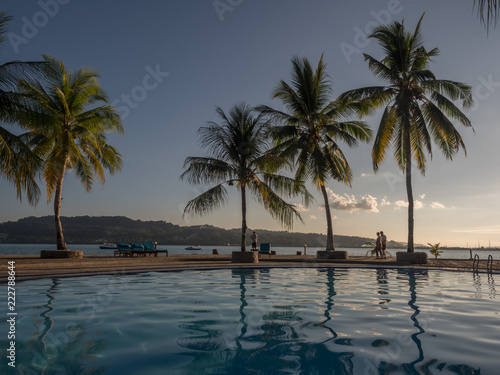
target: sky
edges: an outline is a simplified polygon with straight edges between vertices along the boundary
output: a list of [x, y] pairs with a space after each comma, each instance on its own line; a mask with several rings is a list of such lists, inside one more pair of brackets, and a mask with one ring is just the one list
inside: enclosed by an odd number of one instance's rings
[[[359, 0], [351, 1], [315, 0], [193, 0], [189, 1], [131, 0], [46, 0], [34, 1], [2, 0], [2, 8], [15, 18], [8, 25], [9, 37], [0, 47], [0, 63], [14, 60], [35, 61], [47, 54], [62, 60], [67, 69], [74, 70], [84, 66], [92, 67], [100, 73], [99, 82], [122, 117], [125, 135], [109, 134], [108, 141], [122, 153], [124, 164], [121, 173], [107, 177], [105, 185], [96, 184], [90, 194], [70, 172], [64, 181], [62, 216], [108, 216], [121, 215], [140, 220], [161, 220], [180, 225], [208, 224], [225, 228], [241, 227], [240, 196], [234, 187], [227, 205], [205, 217], [182, 216], [185, 204], [210, 186], [195, 187], [179, 180], [185, 159], [190, 156], [205, 156], [199, 145], [198, 129], [210, 121], [218, 121], [215, 111], [216, 105], [227, 111], [236, 104], [244, 102], [252, 106], [266, 104], [279, 109], [282, 103], [271, 98], [271, 92], [279, 80], [289, 81], [293, 56], [307, 57], [315, 66], [323, 53], [334, 88], [332, 100], [343, 92], [354, 88], [381, 84], [368, 69], [363, 52], [382, 59], [382, 52], [376, 42], [365, 38], [375, 26], [404, 19], [407, 28], [413, 30], [425, 11], [421, 27], [426, 49], [438, 47], [440, 52], [429, 67], [438, 78], [464, 82], [472, 86], [475, 104], [467, 113], [475, 129], [458, 126], [467, 148], [467, 157], [462, 151], [451, 161], [446, 159], [435, 146], [424, 177], [417, 172], [412, 177], [415, 200], [415, 243], [439, 243], [443, 246], [500, 246], [500, 151], [498, 146], [500, 109], [500, 26], [487, 33], [473, 10], [472, 1], [440, 0]], [[404, 175], [400, 173], [392, 158], [392, 148], [377, 173], [372, 170], [371, 143], [352, 148], [341, 144], [354, 174], [352, 187], [332, 180], [327, 182], [335, 234], [374, 237], [377, 231], [384, 230], [390, 240], [407, 242], [407, 201]], [[44, 196], [36, 207], [17, 199], [14, 186], [0, 178], [0, 222], [53, 214], [53, 206]], [[326, 233], [326, 221], [321, 194], [310, 184], [316, 202], [306, 208], [297, 200], [291, 202], [297, 204], [305, 223], [295, 222], [293, 232]], [[250, 198], [248, 204], [248, 227], [254, 229], [284, 230], [262, 207]], [[381, 114], [362, 119], [376, 131]]]

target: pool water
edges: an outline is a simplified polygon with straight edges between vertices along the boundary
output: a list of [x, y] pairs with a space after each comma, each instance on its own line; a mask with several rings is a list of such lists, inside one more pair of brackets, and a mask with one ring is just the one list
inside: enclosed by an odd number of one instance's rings
[[[192, 271], [39, 280], [16, 284], [16, 370], [9, 367], [7, 373], [38, 374], [302, 374], [498, 374], [500, 339], [500, 307], [492, 275], [433, 270], [421, 271], [386, 269], [336, 269], [331, 268], [263, 269]], [[0, 332], [8, 332], [7, 322], [2, 318]], [[7, 339], [5, 334], [0, 337], [2, 349], [6, 348]]]

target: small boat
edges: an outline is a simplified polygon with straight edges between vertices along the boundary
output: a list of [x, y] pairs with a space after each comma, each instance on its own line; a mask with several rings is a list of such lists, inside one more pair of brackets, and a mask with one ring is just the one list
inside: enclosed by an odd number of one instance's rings
[[190, 247], [186, 247], [185, 250], [201, 250], [201, 247], [197, 246], [188, 246]]
[[112, 243], [106, 243], [106, 242], [101, 245], [99, 245], [100, 249], [117, 249], [117, 245]]

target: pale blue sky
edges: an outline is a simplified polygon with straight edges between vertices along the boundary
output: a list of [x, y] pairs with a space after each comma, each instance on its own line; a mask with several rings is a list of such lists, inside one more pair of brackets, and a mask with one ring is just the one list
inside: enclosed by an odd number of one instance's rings
[[[449, 245], [500, 245], [500, 184], [498, 139], [500, 135], [499, 119], [500, 79], [500, 27], [487, 34], [472, 10], [472, 1], [443, 0], [439, 1], [383, 0], [346, 1], [316, 0], [239, 0], [145, 1], [49, 0], [33, 1], [3, 0], [1, 6], [15, 18], [8, 27], [12, 37], [1, 48], [1, 61], [39, 59], [44, 52], [61, 59], [71, 70], [85, 65], [95, 68], [101, 75], [100, 83], [123, 116], [125, 136], [110, 135], [109, 140], [123, 154], [124, 166], [120, 174], [108, 177], [105, 187], [96, 185], [91, 194], [86, 194], [79, 182], [70, 175], [65, 181], [62, 214], [66, 216], [89, 215], [124, 215], [133, 219], [162, 220], [180, 225], [209, 224], [227, 228], [239, 227], [241, 221], [239, 195], [234, 190], [228, 206], [208, 216], [182, 219], [184, 204], [202, 191], [178, 180], [185, 157], [202, 155], [197, 142], [197, 129], [208, 121], [217, 119], [213, 108], [220, 106], [225, 110], [242, 101], [251, 105], [266, 104], [279, 108], [279, 102], [270, 100], [270, 92], [278, 80], [290, 78], [291, 59], [294, 55], [305, 56], [315, 65], [323, 52], [337, 96], [348, 89], [377, 84], [363, 59], [361, 51], [380, 58], [382, 53], [374, 41], [367, 42], [362, 35], [381, 22], [404, 19], [408, 28], [413, 29], [424, 10], [422, 29], [427, 49], [438, 47], [441, 52], [431, 67], [438, 78], [462, 81], [472, 85], [477, 107], [469, 113], [475, 130], [459, 128], [467, 146], [468, 158], [462, 153], [449, 163], [436, 148], [425, 177], [415, 176], [414, 193], [421, 207], [415, 211], [416, 243], [438, 242]], [[344, 147], [355, 176], [352, 188], [332, 181], [328, 185], [333, 195], [334, 232], [338, 234], [370, 236], [382, 228], [394, 240], [406, 241], [407, 216], [404, 178], [397, 170], [390, 156], [377, 174], [373, 173], [370, 157], [371, 144], [349, 150]], [[14, 188], [4, 180], [0, 180], [0, 222], [31, 216], [52, 215], [52, 206], [43, 199], [35, 208], [17, 200]], [[306, 224], [296, 223], [294, 231], [325, 233], [326, 222], [320, 206], [321, 196], [311, 187], [318, 202], [302, 213]], [[261, 207], [250, 201], [248, 223], [251, 228], [281, 229]], [[378, 117], [364, 119], [376, 130]]]

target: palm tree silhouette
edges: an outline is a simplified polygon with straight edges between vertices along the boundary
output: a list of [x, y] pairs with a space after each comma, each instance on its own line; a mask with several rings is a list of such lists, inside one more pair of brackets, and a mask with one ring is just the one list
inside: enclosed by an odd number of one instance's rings
[[245, 251], [246, 243], [247, 215], [247, 189], [259, 203], [263, 205], [266, 210], [285, 227], [292, 229], [294, 217], [303, 220], [294, 205], [287, 202], [279, 196], [283, 194], [289, 197], [302, 194], [307, 205], [311, 198], [304, 186], [285, 176], [274, 173], [285, 163], [283, 159], [269, 153], [270, 143], [265, 135], [269, 125], [263, 120], [261, 115], [254, 116], [252, 109], [245, 104], [240, 104], [233, 107], [227, 116], [220, 107], [215, 108], [217, 113], [222, 121], [220, 125], [210, 121], [207, 126], [199, 129], [202, 147], [208, 151], [209, 157], [187, 157], [184, 163], [185, 170], [180, 178], [194, 185], [200, 185], [212, 183], [216, 185], [188, 202], [184, 210], [184, 214], [191, 213], [199, 215], [207, 214], [225, 203], [228, 199], [228, 193], [225, 186], [236, 186], [241, 194], [241, 210], [242, 214], [241, 235], [241, 251]]
[[464, 113], [452, 101], [460, 100], [465, 109], [472, 105], [471, 87], [463, 83], [447, 80], [438, 80], [428, 68], [432, 57], [437, 56], [439, 52], [437, 48], [428, 51], [424, 48], [420, 31], [423, 14], [414, 31], [407, 31], [404, 24], [396, 21], [391, 24], [377, 27], [369, 37], [376, 39], [386, 55], [380, 60], [364, 53], [364, 57], [375, 76], [386, 82], [386, 86], [366, 87], [348, 91], [341, 95], [342, 100], [367, 102], [374, 108], [385, 107], [378, 129], [372, 151], [373, 167], [376, 172], [385, 158], [390, 146], [394, 146], [394, 157], [400, 169], [406, 176], [406, 186], [408, 201], [408, 252], [414, 252], [414, 204], [412, 184], [412, 159], [416, 162], [417, 167], [424, 175], [426, 166], [426, 152], [432, 157], [432, 139], [448, 159], [452, 159], [461, 147], [465, 150], [465, 146], [461, 136], [451, 121], [455, 120], [467, 127], [471, 127], [471, 123]]
[[[46, 78], [38, 82], [20, 81], [20, 88], [27, 101], [21, 109], [23, 113], [23, 126], [29, 129], [30, 142], [36, 152], [44, 161], [42, 175], [46, 185], [47, 198], [49, 202], [54, 194], [54, 212], [58, 250], [66, 249], [60, 217], [63, 181], [68, 170], [72, 169], [83, 185], [86, 191], [91, 191], [95, 177], [104, 185], [106, 169], [112, 174], [121, 169], [122, 161], [121, 156], [116, 149], [107, 143], [106, 133], [114, 131], [123, 133], [121, 121], [115, 109], [108, 105], [106, 95], [101, 89], [97, 80], [98, 75], [93, 69], [83, 68], [75, 72], [67, 72], [61, 61], [45, 55], [44, 59], [47, 65]], [[96, 106], [100, 102], [105, 104]]]
[[327, 224], [327, 238], [326, 251], [334, 251], [333, 226], [326, 183], [329, 178], [345, 183], [350, 184], [352, 180], [352, 171], [337, 141], [343, 141], [349, 146], [357, 146], [358, 140], [367, 141], [371, 138], [371, 131], [367, 125], [359, 121], [349, 121], [349, 117], [360, 112], [362, 108], [358, 103], [351, 102], [346, 105], [336, 100], [331, 102], [332, 84], [326, 72], [326, 65], [321, 56], [315, 71], [306, 58], [293, 57], [292, 62], [292, 70], [291, 85], [281, 80], [273, 92], [273, 97], [281, 100], [288, 112], [284, 112], [264, 105], [256, 107], [261, 113], [270, 117], [275, 124], [272, 134], [276, 142], [275, 152], [295, 163], [295, 181], [304, 181], [311, 180], [321, 193], [323, 197]]

